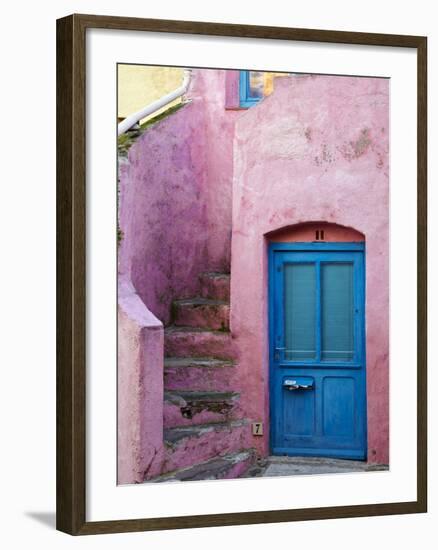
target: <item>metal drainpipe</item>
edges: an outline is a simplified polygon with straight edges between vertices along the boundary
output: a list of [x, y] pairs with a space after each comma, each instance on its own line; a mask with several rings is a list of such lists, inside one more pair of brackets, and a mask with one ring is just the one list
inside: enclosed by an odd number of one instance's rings
[[142, 109], [130, 115], [118, 124], [118, 136], [122, 135], [139, 121], [153, 113], [186, 93], [190, 82], [191, 75], [191, 71], [187, 69], [184, 72], [184, 77], [182, 85], [180, 87], [166, 95], [148, 105]]

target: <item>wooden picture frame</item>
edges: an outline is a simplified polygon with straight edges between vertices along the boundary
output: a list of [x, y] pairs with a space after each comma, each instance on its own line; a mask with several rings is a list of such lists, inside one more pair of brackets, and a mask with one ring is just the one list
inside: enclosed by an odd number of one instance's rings
[[[232, 525], [253, 524], [426, 512], [427, 507], [427, 286], [427, 37], [352, 32], [161, 20], [74, 14], [57, 21], [57, 529], [75, 535]], [[252, 512], [88, 522], [86, 518], [86, 322], [86, 243], [85, 134], [86, 118], [85, 99], [86, 57], [85, 34], [91, 28], [251, 38], [410, 48], [417, 51], [417, 200], [418, 235], [417, 240], [417, 308], [418, 314], [417, 339], [417, 499], [407, 502]]]

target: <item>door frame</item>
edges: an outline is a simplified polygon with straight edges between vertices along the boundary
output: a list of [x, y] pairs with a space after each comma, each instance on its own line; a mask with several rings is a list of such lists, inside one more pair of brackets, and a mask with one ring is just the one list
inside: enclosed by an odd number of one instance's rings
[[[363, 278], [360, 283], [363, 299], [363, 312], [361, 326], [362, 344], [360, 354], [363, 362], [364, 394], [363, 428], [364, 432], [364, 460], [368, 461], [368, 422], [367, 415], [368, 409], [366, 347], [366, 252], [365, 241], [355, 242], [317, 242], [313, 241], [303, 242], [270, 242], [268, 244], [268, 324], [269, 360], [269, 452], [273, 455], [274, 441], [274, 420], [275, 416], [274, 381], [274, 353], [275, 345], [274, 341], [275, 327], [274, 309], [272, 305], [274, 301], [274, 295], [275, 263], [274, 258], [275, 252], [363, 252]], [[305, 456], [324, 456], [324, 454], [312, 451]]]

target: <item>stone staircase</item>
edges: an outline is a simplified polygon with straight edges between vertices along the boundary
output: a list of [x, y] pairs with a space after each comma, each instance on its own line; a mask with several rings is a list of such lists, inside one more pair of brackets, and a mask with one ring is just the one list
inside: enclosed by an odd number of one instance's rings
[[201, 296], [191, 299], [175, 300], [172, 312], [173, 324], [165, 329], [164, 394], [164, 426], [165, 456], [161, 476], [150, 481], [172, 481], [235, 478], [244, 474], [255, 460], [255, 451], [251, 447], [250, 424], [244, 417], [239, 404], [240, 394], [234, 380], [235, 367], [229, 323], [230, 308], [229, 303], [230, 279], [229, 274], [215, 273], [205, 273], [200, 276]]

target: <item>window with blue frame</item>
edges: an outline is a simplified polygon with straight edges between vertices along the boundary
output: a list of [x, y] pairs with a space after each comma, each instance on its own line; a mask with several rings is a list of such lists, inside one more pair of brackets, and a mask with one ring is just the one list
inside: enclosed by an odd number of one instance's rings
[[264, 97], [263, 90], [263, 73], [259, 71], [254, 71], [240, 70], [240, 77], [239, 87], [240, 95], [240, 106], [248, 108], [256, 104]]
[[281, 73], [261, 71], [240, 70], [239, 91], [239, 100], [240, 107], [247, 108], [254, 106], [273, 91], [275, 78], [282, 76], [286, 76], [291, 73]]

